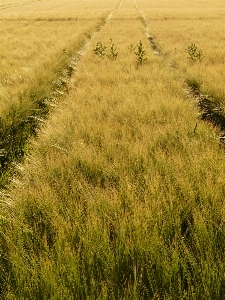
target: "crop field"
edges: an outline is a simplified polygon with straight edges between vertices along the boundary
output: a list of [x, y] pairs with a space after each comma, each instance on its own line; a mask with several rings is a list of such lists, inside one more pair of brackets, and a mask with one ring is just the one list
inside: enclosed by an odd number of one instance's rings
[[[134, 0], [111, 1], [97, 0], [74, 1], [70, 0], [16, 1], [3, 0], [0, 4], [0, 47], [1, 138], [0, 151], [1, 167], [0, 220], [0, 299], [111, 299], [204, 300], [225, 298], [225, 201], [225, 160], [223, 140], [224, 76], [224, 29], [225, 7], [222, 1]], [[202, 103], [208, 103], [208, 110], [200, 111]]]

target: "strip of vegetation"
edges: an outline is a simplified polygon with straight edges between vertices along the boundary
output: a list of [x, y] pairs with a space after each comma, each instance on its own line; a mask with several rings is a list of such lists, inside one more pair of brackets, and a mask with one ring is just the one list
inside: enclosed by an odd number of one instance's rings
[[37, 75], [37, 79], [33, 85], [19, 95], [19, 103], [17, 104], [12, 103], [0, 119], [0, 187], [3, 188], [10, 180], [15, 172], [15, 164], [22, 159], [27, 150], [27, 142], [31, 137], [36, 135], [37, 130], [50, 111], [53, 104], [61, 98], [68, 90], [69, 79], [72, 75], [79, 56], [75, 53], [84, 46], [85, 42], [90, 39], [92, 34], [105, 22], [105, 18], [102, 18], [96, 26], [89, 29], [89, 31], [81, 35], [78, 40], [65, 51], [65, 50], [56, 57], [54, 59], [57, 63], [52, 66], [50, 62], [41, 69], [48, 70], [47, 75], [42, 73]]
[[201, 112], [201, 120], [207, 121], [209, 122], [222, 131], [222, 134], [220, 138], [220, 141], [224, 143], [225, 141], [225, 113], [223, 109], [216, 103], [216, 99], [214, 99], [208, 95], [202, 93], [200, 87], [200, 85], [196, 80], [192, 79], [193, 80], [188, 79], [186, 82], [188, 86], [188, 93], [192, 95], [197, 100], [197, 104]]

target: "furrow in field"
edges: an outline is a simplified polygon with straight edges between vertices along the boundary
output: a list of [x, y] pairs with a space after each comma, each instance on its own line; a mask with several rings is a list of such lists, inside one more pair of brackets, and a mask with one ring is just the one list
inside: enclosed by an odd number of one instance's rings
[[[218, 102], [214, 97], [207, 94], [202, 93], [198, 87], [187, 79], [186, 82], [186, 86], [187, 86], [184, 90], [188, 98], [192, 98], [195, 102], [200, 113], [200, 120], [201, 120], [205, 121], [214, 126], [220, 131], [219, 136], [219, 141], [223, 143], [225, 142], [225, 112]], [[225, 102], [225, 100], [221, 99], [220, 100], [220, 101]]]
[[4, 4], [0, 4], [0, 10], [11, 8], [14, 8], [27, 5], [33, 4], [33, 3], [45, 1], [46, 0], [32, 0], [30, 1], [25, 1], [21, 3], [21, 2], [14, 3]]
[[71, 61], [75, 61], [75, 65], [77, 65], [79, 60], [81, 59], [81, 57], [85, 55], [85, 54], [88, 50], [91, 45], [91, 44], [93, 40], [100, 30], [104, 28], [104, 27], [107, 23], [112, 17], [115, 12], [120, 8], [123, 2], [123, 0], [120, 0], [116, 9], [115, 9], [111, 12], [109, 14], [105, 19], [101, 26], [92, 34], [90, 38], [85, 44], [77, 53], [75, 57], [71, 57]]
[[201, 113], [200, 118], [202, 120], [210, 123], [221, 131], [220, 137], [219, 138], [220, 142], [225, 143], [225, 113], [223, 109], [217, 104], [216, 103], [215, 99], [211, 98], [210, 97], [209, 95], [205, 95], [200, 92], [198, 88], [193, 86], [190, 83], [188, 89], [184, 90], [186, 91], [187, 97], [194, 99], [195, 102]]

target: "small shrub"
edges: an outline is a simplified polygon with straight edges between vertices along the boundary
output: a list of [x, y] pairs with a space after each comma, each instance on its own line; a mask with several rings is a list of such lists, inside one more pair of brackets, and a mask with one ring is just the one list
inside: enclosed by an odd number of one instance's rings
[[145, 57], [146, 53], [144, 49], [143, 50], [143, 45], [141, 39], [140, 42], [138, 46], [133, 49], [136, 49], [137, 47], [137, 51], [135, 52], [133, 53], [135, 53], [137, 57], [136, 59], [139, 64], [142, 64], [147, 61], [147, 58]]
[[94, 53], [100, 57], [104, 57], [105, 55], [105, 51], [107, 48], [107, 47], [102, 45], [102, 42], [98, 42], [96, 45], [96, 46], [93, 50]]
[[198, 50], [197, 46], [193, 43], [189, 45], [187, 49], [188, 55], [189, 55], [188, 58], [189, 59], [193, 61], [195, 61], [200, 60], [200, 61], [204, 58], [203, 54], [201, 50]]
[[108, 55], [109, 58], [112, 59], [116, 59], [118, 55], [118, 52], [116, 51], [117, 49], [114, 44], [111, 38], [110, 40], [111, 44], [110, 49], [110, 53]]

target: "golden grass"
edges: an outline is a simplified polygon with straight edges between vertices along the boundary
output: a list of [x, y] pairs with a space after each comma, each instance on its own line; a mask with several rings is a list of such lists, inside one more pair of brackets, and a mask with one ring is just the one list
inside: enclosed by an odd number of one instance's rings
[[[11, 276], [8, 280], [8, 291], [17, 297], [43, 299], [48, 295], [54, 299], [168, 299], [190, 299], [219, 298], [223, 276], [224, 264], [221, 259], [223, 250], [224, 208], [224, 152], [219, 146], [213, 129], [198, 121], [191, 102], [185, 100], [177, 72], [173, 73], [162, 57], [155, 56], [144, 33], [145, 29], [137, 11], [129, 1], [124, 1], [119, 10], [95, 38], [80, 63], [74, 79], [74, 87], [40, 133], [37, 141], [33, 143], [34, 149], [25, 164], [21, 179], [12, 185], [10, 192], [13, 209], [13, 228], [7, 239], [17, 247], [9, 250], [13, 266], [9, 267]], [[109, 47], [111, 37], [119, 54], [116, 60], [96, 56], [92, 51], [98, 40]], [[127, 48], [131, 45], [137, 46], [141, 38], [149, 62], [142, 65], [137, 65], [135, 54]], [[196, 121], [199, 125], [194, 133]]]
[[[56, 99], [64, 92], [68, 91], [68, 77], [74, 69], [74, 63], [77, 52], [91, 37], [105, 21], [110, 12], [114, 10], [118, 4], [116, 1], [107, 6], [103, 1], [98, 2], [99, 7], [97, 12], [92, 2], [84, 4], [82, 1], [74, 3], [73, 1], [28, 1], [21, 7], [23, 3], [15, 3], [15, 5], [0, 8], [1, 37], [0, 86], [0, 119], [1, 127], [0, 138], [1, 160], [1, 176], [10, 165], [11, 161], [22, 156], [25, 150], [26, 141], [37, 126], [37, 121], [43, 118], [48, 112], [50, 108], [49, 104], [55, 104]], [[5, 175], [1, 179], [1, 184], [9, 176]], [[72, 18], [67, 12], [72, 12]], [[22, 136], [19, 132], [23, 130]], [[73, 64], [70, 58], [73, 57]]]
[[84, 33], [89, 30], [91, 26], [96, 26], [96, 20], [77, 21], [54, 21], [50, 22], [46, 21], [36, 21], [32, 22], [28, 21], [2, 21], [0, 32], [1, 36], [1, 69], [0, 73], [1, 87], [1, 107], [3, 110], [7, 103], [11, 103], [17, 98], [20, 93], [34, 83], [34, 82], [41, 73], [49, 72], [44, 68], [49, 68], [53, 58], [60, 59], [63, 55], [65, 58], [68, 56], [67, 51], [71, 51], [71, 45], [74, 45], [77, 40]]
[[[66, 96], [39, 133], [37, 140], [32, 142], [32, 149], [24, 164], [20, 175], [9, 188], [10, 200], [2, 204], [4, 235], [0, 235], [5, 255], [0, 256], [0, 281], [2, 285], [1, 293], [7, 297], [30, 299], [216, 299], [223, 299], [224, 291], [224, 205], [224, 150], [219, 146], [215, 130], [199, 120], [192, 103], [183, 96], [183, 76], [171, 68], [162, 56], [155, 56], [145, 35], [145, 29], [139, 13], [131, 1], [125, 0], [103, 29], [93, 38], [89, 47], [80, 61], [77, 71], [73, 78], [70, 94]], [[118, 59], [100, 58], [92, 52], [98, 41], [109, 48], [111, 38], [118, 50]], [[137, 63], [135, 53], [127, 48], [131, 45], [137, 46], [141, 39], [148, 61], [141, 65]]]

